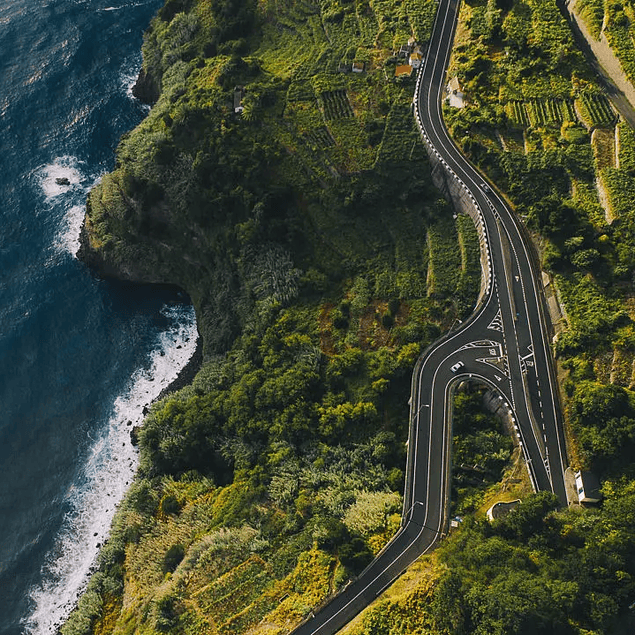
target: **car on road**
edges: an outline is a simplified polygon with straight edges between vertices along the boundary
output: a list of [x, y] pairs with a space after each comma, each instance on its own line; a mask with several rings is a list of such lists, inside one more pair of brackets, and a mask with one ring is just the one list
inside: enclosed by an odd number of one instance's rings
[[490, 193], [491, 191], [490, 187], [485, 183], [482, 183], [481, 185], [481, 189], [486, 193]]
[[450, 370], [454, 373], [457, 373], [463, 366], [464, 368], [464, 362], [462, 361], [460, 361], [451, 366]]

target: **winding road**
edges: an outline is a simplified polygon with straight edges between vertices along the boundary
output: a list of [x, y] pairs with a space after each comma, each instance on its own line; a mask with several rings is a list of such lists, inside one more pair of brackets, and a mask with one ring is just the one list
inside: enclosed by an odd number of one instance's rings
[[457, 382], [468, 379], [487, 384], [496, 389], [510, 412], [534, 490], [552, 491], [564, 506], [567, 502], [564, 481], [567, 460], [557, 389], [541, 287], [538, 281], [539, 269], [526, 245], [523, 230], [506, 204], [458, 150], [448, 135], [442, 119], [441, 101], [459, 8], [459, 0], [441, 0], [426, 58], [419, 72], [415, 94], [415, 113], [423, 138], [429, 149], [466, 191], [478, 213], [479, 230], [483, 236], [486, 289], [476, 310], [458, 329], [449, 333], [424, 352], [414, 368], [410, 406], [410, 427], [402, 524], [398, 533], [359, 577], [294, 631], [294, 635], [325, 635], [335, 633], [371, 602], [415, 560], [432, 549], [445, 534], [450, 487], [450, 461], [452, 390]]

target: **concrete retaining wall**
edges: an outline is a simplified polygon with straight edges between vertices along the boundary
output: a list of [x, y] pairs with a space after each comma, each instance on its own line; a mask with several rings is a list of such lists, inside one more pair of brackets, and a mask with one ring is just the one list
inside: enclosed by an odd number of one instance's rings
[[422, 125], [416, 103], [421, 75], [419, 72], [413, 103], [415, 116], [432, 168], [432, 177], [435, 185], [452, 205], [457, 213], [463, 213], [469, 215], [474, 222], [478, 233], [481, 258], [481, 285], [477, 302], [477, 306], [482, 302], [489, 292], [491, 285], [491, 261], [482, 212], [476, 200], [463, 182], [432, 145]]

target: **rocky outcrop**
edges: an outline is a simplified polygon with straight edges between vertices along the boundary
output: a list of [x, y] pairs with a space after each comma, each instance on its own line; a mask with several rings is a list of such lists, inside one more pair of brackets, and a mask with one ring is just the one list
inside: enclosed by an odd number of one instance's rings
[[153, 274], [149, 268], [143, 265], [144, 259], [139, 257], [125, 258], [118, 258], [109, 250], [96, 248], [91, 242], [85, 218], [79, 237], [80, 246], [76, 257], [90, 268], [98, 277], [106, 279], [114, 279], [126, 282], [158, 284], [171, 284], [161, 277]]
[[157, 81], [142, 68], [135, 84], [132, 89], [132, 92], [135, 97], [144, 103], [149, 105], [153, 105], [158, 101], [160, 94], [160, 87]]

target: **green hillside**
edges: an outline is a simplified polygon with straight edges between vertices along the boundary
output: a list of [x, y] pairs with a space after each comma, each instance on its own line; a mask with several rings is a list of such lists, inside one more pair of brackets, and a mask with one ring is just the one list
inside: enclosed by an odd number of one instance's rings
[[171, 1], [162, 8], [145, 37], [142, 93], [158, 98], [146, 120], [123, 139], [117, 153], [117, 167], [90, 193], [81, 257], [103, 274], [138, 281], [178, 284], [194, 301], [206, 359], [192, 385], [154, 405], [140, 434], [141, 473], [119, 511], [95, 575], [77, 610], [63, 628], [63, 633], [207, 633], [284, 632], [368, 563], [399, 527], [411, 370], [421, 350], [475, 306], [480, 274], [477, 234], [469, 217], [457, 217], [430, 182], [429, 165], [410, 110], [415, 79], [394, 79], [395, 52], [413, 36], [425, 44], [436, 4], [413, 0], [406, 3], [222, 3]]
[[[81, 256], [104, 274], [140, 281], [177, 284], [193, 297], [206, 358], [193, 384], [154, 405], [140, 434], [141, 466], [100, 556], [99, 569], [62, 634], [149, 634], [286, 633], [316, 606], [364, 568], [397, 529], [400, 519], [411, 368], [422, 349], [472, 310], [479, 289], [478, 240], [470, 219], [457, 217], [430, 183], [429, 165], [411, 114], [413, 78], [395, 79], [396, 51], [413, 36], [425, 46], [436, 4], [419, 0], [322, 3], [168, 0], [151, 25], [144, 42], [143, 93], [158, 100], [145, 121], [121, 141], [116, 168], [90, 195]], [[559, 510], [550, 494], [531, 495], [524, 468], [499, 420], [483, 413], [480, 389], [455, 395], [454, 444], [453, 511], [464, 518], [436, 552], [422, 559], [343, 632], [351, 634], [628, 634], [635, 625], [635, 484], [632, 461], [635, 438], [635, 325], [632, 130], [619, 121], [583, 59], [554, 0], [473, 0], [463, 6], [449, 78], [456, 76], [465, 95], [465, 108], [445, 107], [446, 124], [460, 147], [505, 193], [530, 230], [564, 309], [555, 346], [564, 398], [572, 464], [593, 469], [602, 478], [605, 501], [600, 508]], [[489, 524], [483, 514], [495, 500], [524, 500], [508, 518]]]

